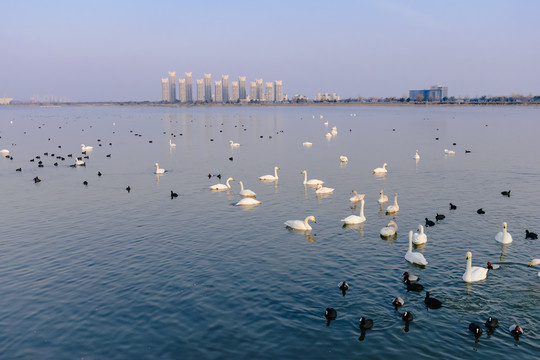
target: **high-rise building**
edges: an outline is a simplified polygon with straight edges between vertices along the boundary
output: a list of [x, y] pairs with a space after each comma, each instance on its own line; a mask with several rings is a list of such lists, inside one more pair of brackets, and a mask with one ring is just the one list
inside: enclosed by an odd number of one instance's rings
[[204, 89], [205, 101], [210, 102], [212, 101], [211, 76], [211, 74], [204, 74]]
[[277, 80], [275, 81], [274, 94], [274, 101], [278, 102], [282, 102], [284, 98], [283, 93], [283, 87], [282, 80]]
[[169, 86], [169, 102], [170, 102], [174, 103], [176, 100], [176, 79], [175, 72], [169, 72], [168, 84]]
[[256, 99], [259, 100], [264, 100], [263, 83], [263, 79], [256, 79]]
[[237, 102], [239, 99], [239, 83], [236, 81], [232, 81], [231, 84], [231, 96], [230, 101], [233, 102]]
[[215, 101], [218, 102], [224, 102], [223, 95], [222, 81], [215, 81]]
[[257, 85], [255, 81], [251, 82], [250, 83], [250, 100], [256, 100], [257, 98]]
[[244, 100], [246, 99], [246, 76], [241, 76], [237, 79], [239, 79], [238, 84], [239, 82], [239, 99]]
[[196, 80], [197, 96], [197, 101], [200, 102], [204, 102], [205, 100], [205, 93], [204, 80], [202, 79], [198, 79]]
[[228, 102], [229, 100], [229, 75], [222, 75], [222, 86], [223, 102]]
[[186, 80], [184, 79], [179, 79], [179, 100], [181, 103], [185, 103], [187, 102], [186, 89]]
[[269, 102], [273, 102], [274, 100], [274, 91], [273, 82], [266, 82], [265, 91], [265, 95], [264, 100]]
[[448, 88], [441, 85], [434, 85], [430, 89], [418, 90], [409, 90], [409, 97], [411, 101], [421, 101], [425, 100], [432, 101], [441, 101], [448, 96]]
[[169, 89], [168, 78], [163, 78], [161, 79], [162, 85], [162, 101], [165, 102], [169, 102]]
[[186, 83], [185, 81], [186, 95], [186, 101], [189, 103], [193, 102], [192, 89], [192, 73], [190, 72], [186, 72], [185, 75]]

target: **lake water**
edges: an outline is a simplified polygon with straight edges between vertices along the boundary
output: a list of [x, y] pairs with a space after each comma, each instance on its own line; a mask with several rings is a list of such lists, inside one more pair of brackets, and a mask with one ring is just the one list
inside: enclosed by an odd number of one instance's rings
[[[284, 359], [371, 358], [536, 358], [540, 352], [540, 268], [527, 267], [532, 258], [540, 258], [539, 241], [525, 239], [525, 228], [539, 233], [540, 193], [539, 147], [540, 107], [369, 107], [345, 106], [156, 108], [158, 107], [119, 107], [0, 108], [0, 149], [10, 149], [13, 160], [0, 157], [0, 326], [0, 358], [5, 359], [144, 359], [229, 359], [252, 358]], [[426, 231], [428, 242], [421, 250], [429, 263], [424, 269], [405, 262], [409, 232], [439, 212], [447, 217]], [[425, 309], [423, 293], [408, 292], [401, 281], [404, 270], [421, 277], [420, 283], [444, 304], [440, 310]], [[463, 283], [467, 250], [473, 253], [473, 266], [486, 266], [487, 260], [502, 266], [479, 283]], [[352, 189], [365, 194], [365, 224], [343, 228], [340, 219], [359, 211], [348, 201]], [[467, 328], [470, 322], [484, 323], [488, 316], [498, 317], [501, 326], [490, 335], [485, 331], [477, 341]], [[332, 195], [317, 198], [313, 187], [304, 188], [302, 170], [336, 190]], [[262, 204], [248, 209], [233, 205], [240, 200], [238, 180], [255, 192]], [[317, 217], [311, 233], [300, 233], [284, 228], [286, 219], [303, 219], [309, 215]], [[74, 161], [66, 155], [81, 155], [81, 143], [94, 146], [84, 167], [70, 168]], [[382, 240], [378, 231], [394, 218], [398, 225], [398, 237]], [[504, 246], [493, 240], [505, 221], [515, 241]], [[208, 187], [231, 176], [231, 191], [213, 192]], [[390, 217], [383, 212], [397, 192], [400, 212]], [[273, 173], [273, 166], [279, 166], [279, 182], [262, 183], [257, 177]], [[360, 335], [359, 317], [374, 319], [374, 328]], [[337, 309], [338, 317], [327, 326], [324, 312], [328, 306]], [[506, 330], [514, 323], [525, 329], [518, 341]], [[405, 299], [405, 306], [397, 311], [389, 304], [396, 295]], [[416, 317], [406, 328], [400, 316], [406, 309]], [[378, 177], [371, 172], [388, 162], [388, 176]], [[377, 201], [381, 188], [391, 200], [381, 208]], [[344, 297], [336, 285], [345, 279], [351, 288]], [[154, 163], [168, 170], [161, 176], [154, 174]], [[338, 134], [328, 140], [324, 135], [336, 125]], [[339, 155], [346, 155], [350, 162], [340, 165]], [[455, 156], [444, 155], [444, 148], [455, 150]], [[421, 158], [417, 163], [412, 157], [418, 148]], [[501, 191], [511, 189], [511, 197], [503, 197]], [[302, 147], [303, 141], [312, 141], [313, 147]], [[242, 145], [231, 149], [229, 139]], [[483, 208], [487, 214], [478, 216], [476, 209]], [[171, 200], [171, 189], [180, 195]], [[450, 201], [459, 207], [450, 212]], [[177, 148], [168, 147], [171, 138]]]

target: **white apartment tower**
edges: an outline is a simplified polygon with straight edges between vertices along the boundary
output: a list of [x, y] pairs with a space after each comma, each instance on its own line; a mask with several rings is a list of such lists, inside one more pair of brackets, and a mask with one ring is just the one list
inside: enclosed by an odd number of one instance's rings
[[190, 72], [186, 72], [185, 75], [185, 83], [186, 101], [189, 103], [193, 102], [192, 89], [192, 73]]
[[256, 100], [257, 98], [257, 85], [255, 81], [251, 82], [250, 83], [250, 100]]
[[200, 102], [204, 102], [205, 98], [204, 96], [205, 94], [204, 82], [203, 79], [198, 79], [196, 80], [197, 96], [197, 101]]
[[282, 80], [277, 80], [275, 81], [274, 94], [274, 101], [277, 102], [281, 102], [284, 100], [283, 91], [283, 87]]
[[162, 85], [162, 101], [165, 102], [169, 102], [169, 89], [168, 78], [163, 78], [161, 79]]
[[244, 100], [246, 99], [246, 76], [241, 76], [237, 79], [239, 79], [238, 84], [239, 82], [239, 99]]
[[169, 77], [168, 79], [169, 91], [169, 100], [167, 101], [174, 103], [176, 100], [176, 77], [175, 72], [170, 72], [168, 73]]
[[212, 74], [204, 74], [204, 93], [205, 101], [210, 102], [212, 102], [211, 75]]
[[230, 101], [233, 102], [237, 102], [239, 99], [239, 83], [236, 81], [232, 81], [231, 84], [231, 96]]
[[222, 96], [223, 102], [228, 102], [229, 100], [229, 75], [222, 75]]
[[223, 94], [222, 81], [215, 81], [215, 101], [218, 102], [222, 102], [224, 101]]
[[186, 89], [186, 80], [184, 79], [179, 79], [179, 89], [178, 87], [179, 93], [179, 100], [181, 103], [185, 103], [187, 102]]
[[274, 100], [274, 91], [273, 82], [266, 82], [265, 91], [265, 100], [269, 102], [273, 102]]
[[263, 80], [261, 79], [256, 79], [256, 99], [259, 100], [264, 100], [263, 84]]

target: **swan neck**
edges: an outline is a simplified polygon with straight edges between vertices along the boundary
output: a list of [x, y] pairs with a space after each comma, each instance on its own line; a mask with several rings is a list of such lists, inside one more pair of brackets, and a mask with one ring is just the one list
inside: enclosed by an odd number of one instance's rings
[[398, 205], [397, 200], [397, 195], [395, 195], [394, 201], [394, 205], [397, 206]]
[[411, 253], [412, 251], [412, 235], [413, 234], [409, 233], [409, 247], [408, 252]]
[[307, 173], [308, 172], [304, 171], [305, 178], [304, 179], [304, 184], [308, 183], [307, 182]]
[[472, 256], [471, 256], [467, 259], [466, 276], [468, 277], [470, 276], [472, 267]]
[[364, 217], [364, 204], [365, 202], [362, 198], [361, 202], [360, 215], [360, 217]]
[[239, 181], [239, 183], [241, 187], [241, 191], [245, 190], [244, 189], [243, 182], [241, 181]]
[[277, 173], [277, 168], [274, 168], [275, 179], [276, 178], [278, 178]]
[[231, 180], [227, 179], [226, 184], [227, 188], [231, 188], [230, 187], [229, 181]]

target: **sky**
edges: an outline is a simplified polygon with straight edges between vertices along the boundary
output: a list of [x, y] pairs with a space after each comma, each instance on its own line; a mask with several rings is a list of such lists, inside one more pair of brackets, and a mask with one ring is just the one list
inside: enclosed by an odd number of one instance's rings
[[248, 82], [261, 78], [265, 81], [283, 80], [284, 92], [290, 97], [298, 93], [313, 98], [318, 93], [335, 92], [342, 97], [407, 97], [409, 89], [423, 89], [438, 84], [448, 86], [448, 96], [464, 97], [522, 94], [540, 95], [540, 2], [533, 0], [501, 1], [366, 0], [362, 1], [276, 0], [240, 1], [104, 0], [83, 1], [37, 0], [5, 1], [0, 6], [0, 95], [24, 101], [36, 96], [58, 96], [74, 101], [161, 101], [161, 78], [175, 70], [178, 79], [186, 72], [193, 72], [193, 82], [211, 72], [213, 81], [228, 73], [232, 82], [240, 76], [247, 76]]

